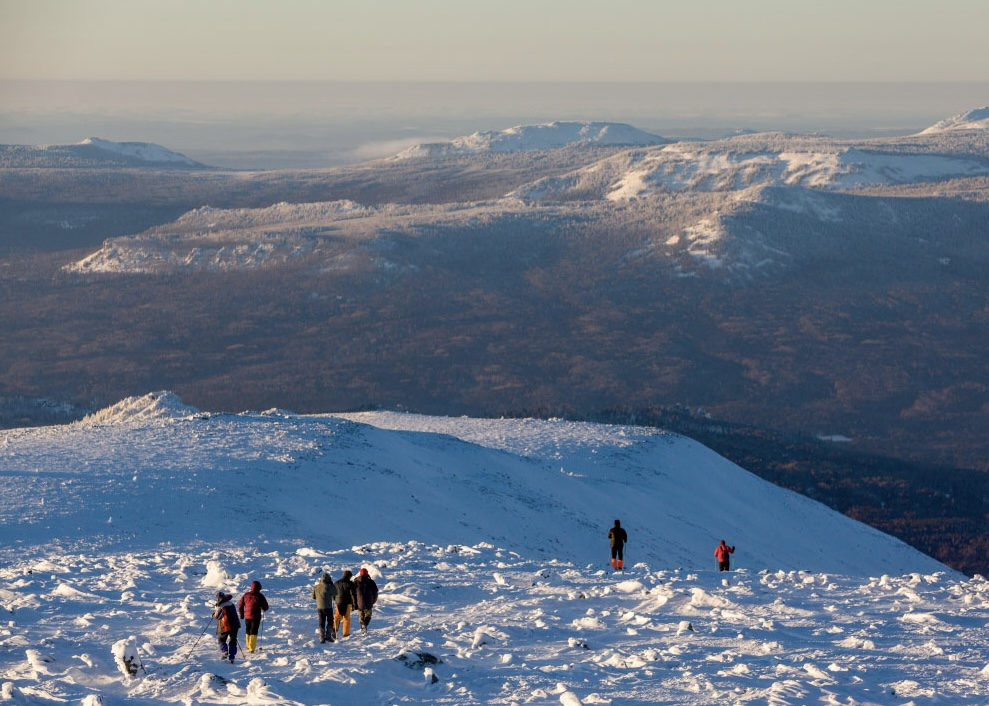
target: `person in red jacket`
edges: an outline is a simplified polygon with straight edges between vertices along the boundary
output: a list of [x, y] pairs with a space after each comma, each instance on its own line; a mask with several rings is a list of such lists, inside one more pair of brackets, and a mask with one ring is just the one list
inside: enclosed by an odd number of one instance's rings
[[270, 608], [265, 596], [261, 592], [261, 584], [257, 581], [253, 581], [248, 592], [241, 597], [238, 604], [238, 614], [245, 622], [245, 631], [248, 651], [254, 653], [257, 648], [258, 634], [261, 621], [263, 617], [263, 613]]
[[736, 547], [732, 546], [728, 546], [723, 538], [720, 543], [713, 553], [718, 562], [718, 567], [719, 571], [730, 571], [730, 555], [734, 553]]
[[359, 615], [359, 620], [361, 633], [366, 635], [368, 631], [368, 626], [372, 616], [372, 608], [378, 597], [378, 587], [366, 568], [362, 567], [359, 572], [358, 577], [354, 581], [356, 605]]

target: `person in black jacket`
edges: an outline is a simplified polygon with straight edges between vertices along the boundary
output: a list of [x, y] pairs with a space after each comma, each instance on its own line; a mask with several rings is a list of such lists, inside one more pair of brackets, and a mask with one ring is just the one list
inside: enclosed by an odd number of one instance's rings
[[241, 626], [233, 600], [233, 595], [220, 591], [216, 595], [216, 607], [212, 617], [217, 620], [217, 628], [216, 632], [222, 658], [227, 659], [233, 664], [237, 650], [237, 634]]
[[[350, 615], [351, 609], [356, 604], [355, 589], [352, 579], [352, 572], [345, 569], [341, 578], [334, 583], [337, 590], [336, 601], [336, 612], [334, 616], [334, 629], [338, 636], [348, 637], [350, 633], [351, 620]], [[342, 633], [339, 631], [342, 624]]]
[[611, 563], [614, 570], [623, 570], [624, 558], [623, 552], [624, 546], [627, 542], [627, 532], [620, 526], [620, 521], [616, 519], [613, 526], [608, 533], [608, 537], [610, 541], [611, 553]]
[[366, 568], [361, 568], [357, 579], [354, 581], [356, 604], [359, 614], [360, 629], [362, 634], [367, 634], [367, 628], [372, 616], [372, 608], [378, 597], [378, 588], [376, 584], [369, 574]]

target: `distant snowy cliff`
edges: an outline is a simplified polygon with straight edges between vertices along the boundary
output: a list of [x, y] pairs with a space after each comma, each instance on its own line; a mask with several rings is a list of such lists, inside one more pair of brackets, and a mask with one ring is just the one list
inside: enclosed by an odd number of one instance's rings
[[974, 109], [970, 111], [941, 120], [923, 131], [919, 134], [934, 134], [951, 131], [983, 129], [989, 129], [989, 106]]
[[622, 146], [648, 146], [668, 143], [668, 140], [622, 123], [558, 121], [544, 124], [516, 126], [505, 130], [476, 132], [469, 136], [457, 138], [449, 142], [417, 145], [402, 152], [395, 158], [409, 158], [489, 152], [514, 152], [558, 149], [572, 145]]
[[94, 137], [90, 137], [76, 144], [60, 145], [0, 145], [0, 168], [99, 168], [140, 167], [178, 169], [200, 169], [206, 166], [181, 154], [156, 144], [143, 142], [116, 142]]

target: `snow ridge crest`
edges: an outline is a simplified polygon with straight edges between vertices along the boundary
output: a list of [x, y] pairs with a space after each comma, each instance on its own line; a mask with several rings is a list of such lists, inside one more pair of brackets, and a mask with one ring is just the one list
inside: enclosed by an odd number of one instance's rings
[[90, 414], [77, 423], [81, 425], [97, 425], [139, 423], [187, 418], [198, 413], [198, 409], [185, 405], [177, 395], [168, 391], [160, 391], [138, 396], [129, 397], [111, 406]]

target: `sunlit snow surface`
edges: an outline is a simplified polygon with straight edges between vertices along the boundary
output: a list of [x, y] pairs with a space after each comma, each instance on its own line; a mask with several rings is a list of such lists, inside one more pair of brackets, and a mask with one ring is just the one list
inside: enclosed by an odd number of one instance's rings
[[[453, 419], [382, 413], [300, 416], [281, 411], [214, 416], [190, 408], [170, 394], [134, 398], [74, 426], [0, 432], [3, 538], [0, 567], [0, 700], [23, 704], [101, 703], [390, 704], [890, 704], [987, 703], [989, 695], [989, 583], [960, 576], [900, 543], [759, 480], [688, 439], [654, 430], [553, 421]], [[319, 645], [310, 587], [321, 572], [367, 567], [383, 589], [370, 634]], [[262, 628], [261, 651], [230, 664], [219, 661], [209, 622], [210, 598], [221, 587], [239, 596], [256, 578], [273, 606]], [[630, 531], [629, 568], [621, 575], [607, 568], [607, 528], [617, 516]], [[737, 547], [731, 574], [713, 572], [713, 547], [722, 536]], [[126, 676], [116, 661], [119, 654], [136, 654], [143, 667]]]

